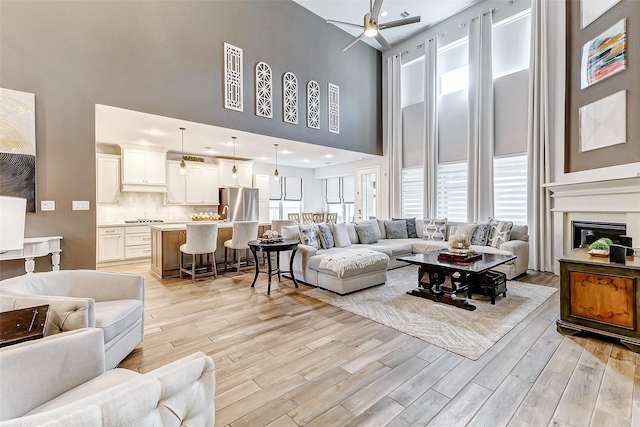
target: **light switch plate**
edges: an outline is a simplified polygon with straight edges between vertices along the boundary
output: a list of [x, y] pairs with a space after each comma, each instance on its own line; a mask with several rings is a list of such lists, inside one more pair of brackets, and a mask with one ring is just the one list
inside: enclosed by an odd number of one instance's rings
[[72, 201], [72, 210], [90, 210], [90, 202], [88, 201]]
[[41, 211], [55, 211], [55, 201], [41, 201]]

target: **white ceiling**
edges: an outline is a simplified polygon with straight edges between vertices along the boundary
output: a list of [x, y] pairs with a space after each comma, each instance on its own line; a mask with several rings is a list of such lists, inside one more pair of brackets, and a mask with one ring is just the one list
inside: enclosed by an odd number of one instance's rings
[[[388, 12], [387, 16], [379, 19], [380, 24], [401, 19], [400, 13], [407, 11], [410, 17], [421, 16], [421, 22], [383, 30], [380, 32], [388, 42], [393, 45], [406, 39], [447, 18], [482, 0], [384, 0], [382, 5], [381, 12]], [[369, 0], [293, 0], [297, 3], [324, 19], [337, 20], [362, 25], [364, 16], [370, 9]], [[360, 35], [363, 31], [348, 26], [337, 25], [342, 29], [355, 37]], [[364, 37], [364, 41], [377, 49], [382, 49], [375, 39]]]
[[181, 153], [181, 134], [180, 127], [184, 127], [184, 153], [190, 155], [233, 158], [232, 136], [236, 136], [236, 158], [271, 164], [275, 164], [275, 150], [274, 143], [278, 143], [278, 165], [312, 168], [351, 162], [378, 157], [373, 155], [338, 149], [219, 127], [103, 105], [96, 104], [96, 142], [101, 144], [120, 145], [137, 145], [165, 149], [177, 153]]

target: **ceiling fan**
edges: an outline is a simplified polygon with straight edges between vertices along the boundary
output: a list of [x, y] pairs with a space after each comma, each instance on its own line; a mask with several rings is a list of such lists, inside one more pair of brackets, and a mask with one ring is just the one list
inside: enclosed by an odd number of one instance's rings
[[380, 33], [381, 30], [420, 22], [420, 17], [411, 17], [381, 24], [377, 22], [380, 13], [383, 0], [376, 0], [373, 2], [370, 0], [370, 11], [364, 15], [364, 25], [359, 25], [346, 22], [333, 20], [328, 20], [325, 22], [337, 25], [345, 25], [361, 29], [364, 31], [357, 38], [343, 48], [342, 50], [345, 51], [364, 37], [374, 37], [385, 51], [393, 48]]

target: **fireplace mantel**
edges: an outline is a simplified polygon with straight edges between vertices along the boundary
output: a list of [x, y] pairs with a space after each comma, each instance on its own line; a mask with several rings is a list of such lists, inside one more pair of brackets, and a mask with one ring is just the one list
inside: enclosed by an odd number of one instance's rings
[[[627, 235], [632, 236], [634, 247], [640, 247], [640, 176], [632, 177], [609, 179], [602, 179], [597, 181], [563, 182], [550, 183], [545, 186], [551, 193], [552, 202], [553, 248], [553, 259], [558, 259], [571, 250], [572, 242], [572, 236], [571, 221], [591, 221], [625, 223], [627, 227]], [[559, 263], [554, 264], [554, 273], [559, 274]]]

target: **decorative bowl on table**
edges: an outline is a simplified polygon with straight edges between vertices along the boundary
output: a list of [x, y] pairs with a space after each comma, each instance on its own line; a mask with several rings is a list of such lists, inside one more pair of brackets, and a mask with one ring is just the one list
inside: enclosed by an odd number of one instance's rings
[[588, 251], [589, 255], [596, 257], [608, 257], [609, 255], [609, 250], [599, 249], [592, 249]]
[[261, 237], [258, 239], [260, 242], [261, 243], [278, 243], [283, 241], [285, 239], [282, 237], [275, 237], [267, 238]]

